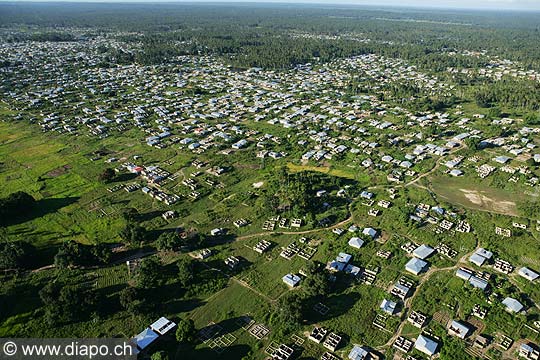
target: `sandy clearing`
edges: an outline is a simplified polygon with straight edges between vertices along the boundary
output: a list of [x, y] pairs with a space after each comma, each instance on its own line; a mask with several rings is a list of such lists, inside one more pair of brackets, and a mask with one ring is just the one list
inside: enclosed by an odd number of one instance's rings
[[466, 199], [470, 202], [475, 205], [501, 213], [509, 214], [516, 216], [518, 215], [517, 210], [516, 203], [512, 201], [505, 201], [497, 200], [493, 199], [478, 191], [465, 189], [459, 189], [464, 195]]

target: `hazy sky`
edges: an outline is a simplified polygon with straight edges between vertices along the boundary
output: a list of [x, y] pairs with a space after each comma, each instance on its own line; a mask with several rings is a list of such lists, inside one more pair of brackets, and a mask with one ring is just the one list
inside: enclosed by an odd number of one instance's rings
[[[156, 2], [189, 2], [193, 3], [200, 2], [266, 2], [293, 3], [315, 3], [338, 4], [367, 4], [371, 5], [404, 6], [441, 7], [464, 8], [489, 9], [513, 9], [537, 11], [540, 10], [540, 0], [154, 0], [156, 1], [148, 0], [52, 0], [55, 1], [85, 2], [145, 2], [149, 3]], [[0, 2], [10, 2], [47, 1], [49, 0], [0, 0]]]

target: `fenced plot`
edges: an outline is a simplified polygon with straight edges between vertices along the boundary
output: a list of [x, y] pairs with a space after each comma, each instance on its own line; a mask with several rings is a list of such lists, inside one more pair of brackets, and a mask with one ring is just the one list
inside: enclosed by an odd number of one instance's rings
[[261, 324], [256, 324], [258, 325], [253, 326], [249, 331], [250, 334], [259, 340], [260, 340], [268, 335], [270, 331], [265, 325]]
[[213, 323], [215, 322], [210, 322], [207, 326], [199, 331], [199, 340], [205, 343], [206, 344], [208, 343], [219, 335], [223, 329], [220, 325]]
[[316, 248], [308, 247], [301, 249], [298, 254], [298, 256], [306, 260], [310, 260], [313, 257], [317, 250]]
[[125, 266], [119, 266], [118, 267], [114, 267], [102, 268], [98, 269], [94, 272], [96, 275], [95, 288], [103, 288], [117, 285], [126, 284], [128, 280], [128, 272]]
[[299, 347], [303, 345], [305, 341], [306, 340], [300, 337], [295, 334], [294, 333], [291, 337], [292, 343], [297, 346]]
[[382, 330], [386, 330], [386, 324], [388, 319], [388, 315], [384, 314], [377, 314], [372, 323], [374, 326]]
[[505, 351], [509, 350], [513, 343], [513, 340], [509, 337], [503, 334], [499, 334], [497, 337], [496, 343], [495, 344], [499, 347]]
[[313, 309], [320, 314], [324, 316], [325, 315], [329, 312], [330, 308], [327, 306], [321, 303], [319, 303], [315, 305]]
[[234, 335], [229, 333], [216, 338], [210, 339], [207, 344], [213, 350], [217, 353], [220, 354], [228, 347], [232, 345], [237, 339]]

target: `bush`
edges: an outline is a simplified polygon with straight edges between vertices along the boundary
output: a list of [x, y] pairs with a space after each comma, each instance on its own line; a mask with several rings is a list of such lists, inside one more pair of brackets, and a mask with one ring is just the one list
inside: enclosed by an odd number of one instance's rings
[[26, 242], [20, 241], [12, 241], [10, 242], [6, 241], [1, 243], [0, 244], [0, 269], [20, 269], [27, 268], [31, 265], [32, 261], [31, 260], [35, 254], [36, 250], [34, 246]]
[[99, 175], [98, 179], [99, 181], [104, 183], [108, 183], [112, 182], [115, 178], [116, 175], [113, 169], [109, 168], [107, 168]]
[[0, 199], [0, 225], [7, 225], [14, 219], [21, 216], [21, 214], [28, 214], [29, 212], [34, 206], [36, 202], [34, 198], [30, 195], [25, 192], [20, 191], [11, 194], [5, 198]]
[[183, 343], [188, 343], [192, 341], [193, 341], [193, 337], [195, 333], [195, 328], [193, 320], [189, 319], [185, 320], [181, 319], [178, 322], [176, 333], [176, 338], [178, 342]]

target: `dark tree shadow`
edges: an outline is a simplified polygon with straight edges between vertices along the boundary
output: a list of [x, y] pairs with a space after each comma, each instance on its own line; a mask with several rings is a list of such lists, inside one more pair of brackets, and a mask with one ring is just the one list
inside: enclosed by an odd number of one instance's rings
[[236, 239], [236, 235], [232, 234], [226, 234], [228, 235], [216, 236], [209, 236], [205, 238], [205, 246], [208, 247], [217, 246], [234, 242]]
[[72, 204], [76, 202], [81, 198], [77, 197], [67, 197], [65, 198], [49, 198], [36, 201], [36, 202], [28, 211], [17, 214], [13, 214], [9, 217], [0, 219], [0, 226], [5, 226], [21, 224], [28, 221], [42, 217], [48, 214], [54, 213], [63, 208]]
[[138, 176], [137, 174], [129, 173], [122, 173], [118, 175], [117, 175], [112, 182], [112, 183], [119, 182], [124, 182], [134, 180]]
[[148, 230], [146, 233], [146, 234], [148, 241], [153, 241], [157, 239], [161, 234], [165, 233], [170, 232], [170, 229], [154, 229], [152, 230]]
[[241, 359], [247, 355], [248, 355], [251, 349], [248, 345], [233, 345], [228, 347], [220, 354], [213, 350], [207, 347], [200, 349], [193, 349], [190, 351], [186, 351], [178, 352], [173, 359], [178, 360], [199, 360], [220, 359], [224, 360], [235, 359]]
[[164, 303], [164, 310], [167, 312], [181, 313], [188, 312], [192, 311], [206, 304], [206, 302], [199, 299], [174, 299]]
[[141, 222], [148, 221], [161, 216], [163, 213], [163, 211], [149, 211], [151, 212], [143, 213], [142, 213], [137, 216], [136, 217], [139, 222]]
[[[350, 293], [348, 294], [342, 294], [329, 296], [323, 299], [317, 297], [310, 299], [306, 302], [306, 320], [308, 324], [314, 324], [321, 321], [336, 318], [348, 312], [357, 302], [360, 298], [360, 294], [356, 293]], [[314, 306], [320, 302], [329, 307], [329, 312], [323, 315], [313, 309]]]

